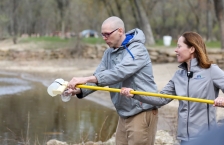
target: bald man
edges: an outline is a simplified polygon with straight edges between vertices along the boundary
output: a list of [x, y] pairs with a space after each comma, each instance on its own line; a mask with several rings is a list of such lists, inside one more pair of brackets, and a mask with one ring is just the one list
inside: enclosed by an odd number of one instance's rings
[[[109, 48], [105, 50], [103, 57], [93, 76], [83, 77], [73, 77], [69, 83], [69, 89], [71, 93], [81, 99], [93, 92], [93, 90], [74, 88], [78, 84], [84, 84], [96, 86], [108, 86], [112, 88], [119, 88], [125, 87], [134, 88], [134, 90], [152, 92], [157, 93], [157, 87], [154, 81], [152, 66], [148, 51], [144, 45], [145, 41], [145, 37], [143, 33], [140, 29], [134, 29], [130, 31], [125, 34], [125, 29], [123, 21], [119, 18], [114, 16], [110, 17], [103, 22], [101, 29], [102, 36], [106, 43], [108, 44]], [[157, 128], [158, 114], [158, 107], [143, 103], [137, 100], [123, 96], [119, 93], [115, 93], [111, 92], [111, 99], [114, 105], [119, 116], [118, 125], [116, 131], [116, 145], [153, 145]]]

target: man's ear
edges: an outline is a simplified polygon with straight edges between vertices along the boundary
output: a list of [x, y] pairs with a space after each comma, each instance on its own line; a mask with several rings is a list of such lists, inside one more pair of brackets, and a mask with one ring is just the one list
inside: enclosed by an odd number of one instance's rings
[[124, 33], [124, 29], [120, 28], [118, 29], [119, 33], [123, 34]]

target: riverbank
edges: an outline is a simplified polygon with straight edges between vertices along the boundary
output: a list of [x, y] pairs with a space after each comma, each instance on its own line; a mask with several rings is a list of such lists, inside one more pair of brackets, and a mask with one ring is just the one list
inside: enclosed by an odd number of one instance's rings
[[[100, 61], [100, 59], [56, 59], [54, 60], [46, 60], [24, 61], [17, 61], [1, 60], [0, 63], [0, 70], [7, 72], [14, 72], [19, 73], [24, 77], [28, 79], [34, 79], [34, 77], [36, 81], [41, 81], [46, 87], [50, 85], [55, 79], [60, 78], [61, 78], [67, 81], [71, 80], [73, 76], [79, 77], [92, 75], [98, 65]], [[176, 63], [167, 63], [165, 64], [153, 64], [153, 71], [158, 90], [161, 90], [167, 83], [177, 69], [178, 64]], [[106, 106], [112, 109], [115, 109], [110, 99], [109, 94], [110, 93], [102, 91], [98, 91], [93, 94], [94, 97], [91, 98], [87, 97], [89, 99], [93, 101], [97, 98], [99, 98], [100, 102], [98, 101], [94, 101], [99, 103], [102, 105], [107, 104], [104, 106]], [[176, 103], [172, 104], [170, 102], [171, 106], [176, 106]]]
[[[21, 74], [21, 76], [27, 79], [35, 79], [35, 81], [41, 81], [46, 87], [50, 85], [54, 80], [58, 78], [62, 78], [67, 81], [71, 80], [72, 76], [88, 76], [92, 74], [99, 63], [101, 59], [62, 59], [60, 60], [49, 60], [27, 61], [8, 61], [4, 60], [0, 61], [0, 71], [11, 72], [15, 72]], [[175, 138], [176, 128], [178, 100], [175, 100], [168, 104], [164, 106], [159, 109], [159, 115], [158, 130], [164, 130], [168, 132]], [[178, 63], [167, 63], [165, 64], [153, 64], [153, 71], [158, 88], [158, 91], [162, 89], [173, 75], [178, 68]], [[108, 92], [101, 91], [97, 91], [90, 96], [86, 97], [86, 99], [93, 101], [99, 104], [115, 110], [115, 109], [110, 99]], [[219, 108], [218, 111], [218, 120], [224, 119], [224, 116], [222, 112], [223, 110]]]
[[[50, 85], [54, 80], [58, 78], [62, 78], [67, 81], [71, 80], [73, 76], [79, 77], [92, 75], [93, 73], [100, 61], [100, 59], [63, 59], [59, 60], [52, 60], [20, 61], [12, 61], [4, 60], [0, 61], [0, 70], [7, 72], [14, 72], [19, 73], [24, 77], [28, 79], [35, 79], [35, 81], [41, 81], [46, 87]], [[156, 84], [157, 82], [158, 88], [160, 91], [164, 85], [165, 86], [177, 68], [177, 64], [173, 63], [169, 64], [157, 64], [153, 65], [153, 68]], [[87, 99], [94, 101], [96, 99], [99, 99], [100, 101], [100, 104], [108, 107], [115, 110], [115, 109], [110, 99], [109, 94], [108, 92], [101, 91], [97, 91], [91, 96], [95, 96], [91, 98], [87, 97]], [[95, 102], [99, 103], [99, 101], [95, 101]]]

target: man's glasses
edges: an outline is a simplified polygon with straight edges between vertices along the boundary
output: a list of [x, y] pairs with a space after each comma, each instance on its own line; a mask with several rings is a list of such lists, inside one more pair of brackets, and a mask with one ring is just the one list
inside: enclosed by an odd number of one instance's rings
[[104, 36], [106, 38], [107, 38], [114, 32], [120, 28], [118, 28], [109, 33], [101, 33], [103, 37]]

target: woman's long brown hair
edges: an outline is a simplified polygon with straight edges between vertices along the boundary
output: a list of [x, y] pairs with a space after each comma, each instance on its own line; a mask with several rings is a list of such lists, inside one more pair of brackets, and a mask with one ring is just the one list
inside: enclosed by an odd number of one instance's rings
[[195, 57], [198, 61], [198, 65], [202, 68], [208, 68], [210, 67], [212, 63], [209, 59], [207, 53], [205, 44], [202, 38], [198, 33], [194, 32], [185, 32], [182, 36], [185, 38], [184, 42], [190, 49], [190, 47], [194, 47], [195, 49], [194, 55]]

